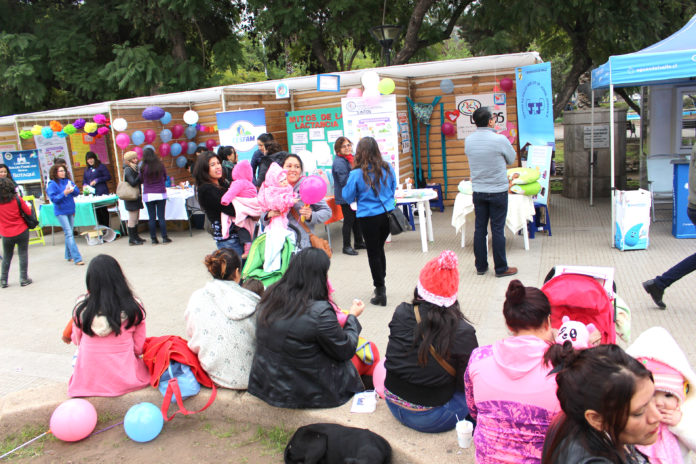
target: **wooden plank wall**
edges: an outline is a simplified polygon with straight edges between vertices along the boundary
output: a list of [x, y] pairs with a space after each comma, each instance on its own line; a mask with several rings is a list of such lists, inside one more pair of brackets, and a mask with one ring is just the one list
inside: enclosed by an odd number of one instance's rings
[[[506, 69], [487, 73], [479, 73], [475, 75], [455, 75], [423, 78], [411, 80], [413, 102], [431, 103], [437, 95], [441, 96], [445, 112], [456, 110], [455, 95], [463, 95], [493, 93], [496, 82], [505, 77], [509, 77], [515, 82], [514, 69]], [[445, 200], [445, 205], [452, 205], [456, 196], [459, 182], [470, 175], [468, 163], [465, 153], [464, 140], [457, 139], [455, 135], [445, 138], [448, 180], [448, 194]], [[438, 104], [432, 115], [430, 122], [430, 153], [432, 177], [428, 182], [442, 183], [443, 196], [445, 192], [443, 172], [440, 113]], [[507, 121], [517, 124], [516, 93], [514, 88], [507, 93]], [[427, 178], [427, 163], [425, 137], [425, 126], [421, 125], [421, 160], [424, 173]], [[441, 79], [451, 79], [454, 84], [454, 92], [449, 94], [443, 94], [440, 88]], [[512, 144], [519, 156], [518, 141]], [[458, 117], [467, 117], [462, 114]]]
[[18, 144], [18, 137], [16, 133], [15, 128], [13, 124], [6, 125], [0, 125], [0, 145], [13, 144], [19, 149]]

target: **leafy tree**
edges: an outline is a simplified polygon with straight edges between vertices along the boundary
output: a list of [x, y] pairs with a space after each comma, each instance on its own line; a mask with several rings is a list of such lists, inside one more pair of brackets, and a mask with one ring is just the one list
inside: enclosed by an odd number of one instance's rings
[[505, 53], [531, 49], [533, 42], [545, 58], [557, 57], [559, 62], [552, 62], [552, 72], [563, 77], [561, 84], [555, 88], [554, 117], [558, 117], [577, 87], [580, 76], [607, 61], [610, 56], [636, 51], [672, 34], [682, 23], [696, 11], [696, 4], [679, 0], [616, 0], [609, 2], [601, 2], [590, 0], [538, 0], [531, 2], [524, 0], [480, 0], [475, 2], [462, 18], [462, 37], [467, 37], [475, 54]]

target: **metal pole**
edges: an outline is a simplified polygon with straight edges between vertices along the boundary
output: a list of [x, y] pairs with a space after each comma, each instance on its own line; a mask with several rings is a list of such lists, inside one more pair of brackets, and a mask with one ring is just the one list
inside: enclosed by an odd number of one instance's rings
[[591, 136], [590, 159], [590, 200], [589, 202], [590, 206], [594, 206], [593, 201], [593, 184], [594, 166], [595, 162], [594, 157], [594, 88], [591, 91]]
[[614, 95], [614, 86], [610, 83], [609, 87], [610, 93], [610, 172], [611, 177], [610, 181], [611, 191], [610, 189], [611, 211], [611, 234], [610, 243], [613, 248], [615, 245], [614, 241], [615, 231], [615, 194], [615, 169], [614, 162], [615, 154], [614, 137], [614, 101], [613, 103]]
[[[118, 148], [116, 144], [116, 136], [115, 131], [112, 124], [111, 129], [112, 142], [115, 156], [116, 170], [116, 174], [118, 178], [118, 182], [121, 182], [123, 180], [121, 175], [119, 155]], [[111, 102], [108, 106], [109, 118], [110, 121], [113, 121], [112, 108]]]

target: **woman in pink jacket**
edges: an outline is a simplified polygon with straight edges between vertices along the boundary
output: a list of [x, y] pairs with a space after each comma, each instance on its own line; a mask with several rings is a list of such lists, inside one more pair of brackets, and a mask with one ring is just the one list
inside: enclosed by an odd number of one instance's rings
[[464, 377], [466, 398], [471, 416], [477, 421], [474, 437], [477, 462], [482, 464], [503, 463], [540, 463], [545, 434], [552, 420], [560, 409], [556, 393], [555, 374], [548, 375], [552, 367], [544, 363], [544, 355], [553, 340], [550, 318], [550, 304], [545, 295], [537, 288], [524, 286], [519, 280], [512, 280], [507, 290], [503, 310], [507, 326], [513, 336], [490, 345], [480, 347], [473, 351]]
[[145, 321], [145, 312], [141, 304], [134, 296], [118, 262], [110, 255], [100, 254], [89, 263], [86, 275], [86, 282], [88, 293], [78, 298], [73, 314], [72, 342], [79, 346], [79, 350], [73, 374], [69, 381], [68, 393], [71, 397], [94, 396], [119, 396], [129, 392], [141, 389], [149, 385], [150, 376], [147, 368], [141, 357], [146, 336]]

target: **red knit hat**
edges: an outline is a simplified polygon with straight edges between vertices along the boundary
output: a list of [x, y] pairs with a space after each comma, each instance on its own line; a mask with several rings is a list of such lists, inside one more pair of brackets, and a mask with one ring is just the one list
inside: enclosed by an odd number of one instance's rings
[[418, 293], [422, 299], [438, 306], [449, 307], [457, 300], [457, 295], [459, 282], [458, 263], [457, 255], [452, 250], [444, 250], [437, 258], [430, 260], [420, 272], [419, 279], [417, 286]]

